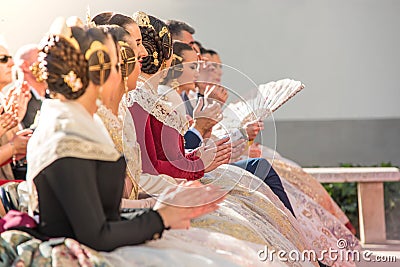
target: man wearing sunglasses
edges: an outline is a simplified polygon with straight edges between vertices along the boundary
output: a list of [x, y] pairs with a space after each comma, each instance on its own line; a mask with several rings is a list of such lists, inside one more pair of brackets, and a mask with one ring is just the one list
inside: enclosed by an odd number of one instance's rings
[[12, 67], [14, 66], [14, 62], [7, 49], [2, 45], [0, 45], [0, 91], [7, 85], [11, 83], [12, 81], [12, 76], [11, 71], [12, 73]]

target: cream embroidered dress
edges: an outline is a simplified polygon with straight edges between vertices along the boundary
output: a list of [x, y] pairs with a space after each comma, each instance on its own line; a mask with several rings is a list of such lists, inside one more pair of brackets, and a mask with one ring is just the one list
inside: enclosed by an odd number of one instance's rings
[[[229, 165], [225, 165], [208, 174], [202, 180], [203, 183], [214, 182], [226, 189], [231, 189], [226, 199], [222, 204], [220, 209], [213, 213], [193, 221], [193, 226], [208, 229], [227, 234], [239, 239], [256, 243], [262, 246], [267, 245], [270, 249], [290, 251], [302, 251], [309, 248], [307, 243], [304, 238], [299, 225], [295, 219], [268, 187], [263, 184], [265, 193], [255, 192], [250, 193], [246, 183], [241, 184], [241, 180], [244, 176], [249, 177], [247, 182], [254, 180], [261, 181], [250, 173], [245, 173], [242, 169]], [[176, 129], [180, 134], [183, 129], [187, 129], [186, 123], [186, 119], [178, 113], [164, 112], [166, 110], [171, 110], [171, 106], [167, 105], [157, 96], [152, 92], [143, 88], [139, 88], [131, 92], [130, 98], [141, 106], [144, 110], [148, 110], [152, 115], [157, 114], [156, 118], [160, 120], [166, 118], [165, 124]], [[291, 266], [297, 266], [293, 263], [287, 263]], [[303, 263], [304, 266], [310, 263]], [[170, 114], [176, 114], [174, 117]]]
[[[209, 231], [206, 226], [205, 229], [200, 229], [192, 228], [187, 231], [170, 231], [164, 232], [162, 240], [153, 241], [141, 246], [119, 248], [111, 254], [103, 253], [106, 258], [115, 264], [141, 264], [159, 262], [160, 266], [170, 266], [174, 263], [178, 264], [186, 260], [191, 262], [192, 266], [202, 266], [206, 261], [214, 263], [209, 266], [219, 266], [229, 259], [230, 263], [237, 263], [241, 266], [269, 266], [259, 261], [257, 255], [257, 251], [263, 248], [264, 240], [259, 240], [259, 245], [237, 239], [227, 235]], [[116, 116], [108, 109], [104, 106], [100, 106], [97, 112], [98, 116], [102, 119], [108, 131], [115, 134], [119, 133], [122, 137], [122, 128], [124, 129], [123, 138], [113, 137], [113, 141], [118, 142], [128, 140], [132, 147], [138, 150], [138, 148], [135, 144], [135, 138], [133, 122], [126, 119], [123, 127], [122, 126], [122, 118]], [[140, 174], [141, 170], [140, 152], [133, 152], [129, 157], [136, 154], [137, 158], [129, 158], [125, 153], [130, 171], [134, 169], [136, 174]], [[233, 219], [234, 230], [240, 228], [245, 230], [246, 226], [241, 227], [240, 223], [244, 222]], [[260, 220], [259, 224], [266, 228], [270, 228], [275, 235], [280, 236], [273, 226], [266, 227]], [[274, 259], [273, 266], [286, 266], [286, 264], [278, 262]], [[286, 249], [298, 249], [292, 245], [290, 246], [280, 246]], [[179, 261], [168, 256], [168, 254], [179, 256]], [[281, 238], [277, 237], [274, 242], [282, 243]], [[248, 209], [247, 213], [254, 217], [256, 215]], [[257, 236], [254, 232], [245, 231], [250, 235]], [[123, 107], [120, 110], [120, 114], [125, 114]], [[121, 144], [116, 143], [117, 149]], [[235, 214], [234, 210], [228, 212]], [[127, 111], [126, 116], [131, 115]], [[243, 233], [241, 239], [245, 239]], [[222, 208], [226, 210], [230, 208]], [[229, 224], [224, 225], [229, 227]]]

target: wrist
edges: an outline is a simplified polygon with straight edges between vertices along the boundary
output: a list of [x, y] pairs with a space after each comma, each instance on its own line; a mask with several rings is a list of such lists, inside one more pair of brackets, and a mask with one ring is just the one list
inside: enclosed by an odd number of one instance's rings
[[204, 128], [206, 128], [196, 119], [195, 119], [193, 124], [192, 127], [196, 129], [200, 134], [203, 137], [206, 131]]
[[11, 140], [10, 142], [9, 140], [9, 144], [11, 149], [11, 154], [14, 156], [16, 153], [15, 144], [13, 140]]
[[239, 130], [240, 132], [246, 140], [249, 140], [249, 136], [246, 129], [243, 127], [239, 128]]
[[172, 228], [171, 227], [168, 221], [167, 217], [168, 217], [167, 213], [169, 213], [162, 208], [158, 210], [157, 211], [161, 218], [164, 226], [164, 229], [168, 230]]

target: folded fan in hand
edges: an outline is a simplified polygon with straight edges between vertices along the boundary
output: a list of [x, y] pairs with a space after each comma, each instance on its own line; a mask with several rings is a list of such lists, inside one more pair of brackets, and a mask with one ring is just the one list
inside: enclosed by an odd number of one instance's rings
[[258, 92], [256, 97], [245, 102], [241, 101], [236, 103], [229, 104], [226, 110], [235, 114], [241, 122], [242, 125], [250, 121], [258, 119], [262, 120], [268, 117], [271, 113], [275, 111], [305, 87], [301, 82], [289, 79], [285, 79], [274, 82], [270, 82], [266, 84], [261, 84], [258, 88]]

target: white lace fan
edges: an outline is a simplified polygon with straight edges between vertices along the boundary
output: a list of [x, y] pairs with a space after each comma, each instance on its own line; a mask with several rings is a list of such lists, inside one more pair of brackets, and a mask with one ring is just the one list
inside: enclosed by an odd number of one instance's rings
[[236, 117], [240, 120], [242, 125], [250, 121], [254, 120], [258, 118], [262, 120], [268, 117], [271, 113], [275, 111], [305, 87], [301, 82], [289, 79], [285, 79], [274, 82], [270, 82], [266, 84], [261, 84], [258, 88], [258, 92], [256, 97], [245, 102], [241, 101], [234, 103], [229, 104], [225, 110], [229, 110], [229, 113], [234, 113]]

